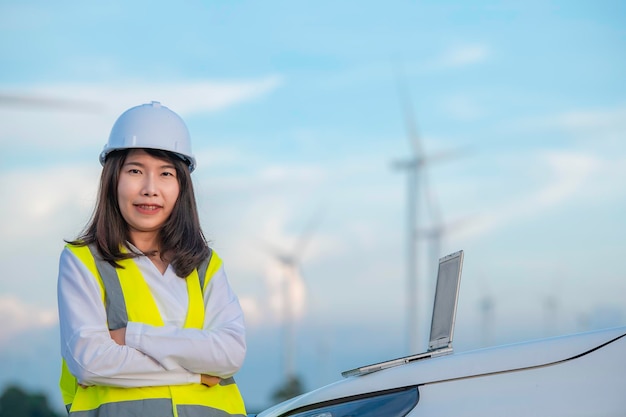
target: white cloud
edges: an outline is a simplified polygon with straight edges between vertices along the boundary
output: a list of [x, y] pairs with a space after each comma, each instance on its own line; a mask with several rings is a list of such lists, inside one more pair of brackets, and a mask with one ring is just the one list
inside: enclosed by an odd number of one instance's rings
[[432, 69], [458, 68], [476, 64], [485, 61], [490, 56], [491, 52], [488, 46], [480, 44], [466, 44], [446, 50], [428, 66]]
[[[35, 107], [31, 108], [18, 105], [9, 106], [11, 101], [0, 108], [0, 117], [3, 127], [0, 137], [0, 147], [35, 146], [56, 149], [92, 146], [100, 149], [104, 144], [112, 125], [119, 114], [130, 107], [155, 100], [160, 102], [183, 116], [203, 112], [212, 112], [225, 109], [237, 104], [257, 99], [281, 86], [281, 79], [277, 76], [268, 76], [262, 78], [249, 80], [215, 81], [206, 80], [164, 84], [150, 84], [138, 82], [126, 82], [113, 85], [91, 84], [60, 84], [17, 87], [13, 86], [0, 88], [4, 95], [51, 100], [51, 107]], [[72, 105], [61, 112], [64, 102]], [[61, 101], [55, 110], [55, 100]]]
[[13, 245], [20, 241], [29, 241], [34, 238], [53, 236], [57, 237], [70, 230], [77, 231], [86, 222], [95, 202], [100, 167], [95, 164], [88, 166], [79, 165], [69, 166], [57, 166], [26, 170], [20, 168], [3, 173], [0, 190], [0, 214], [0, 222], [5, 244]]
[[536, 210], [547, 208], [559, 204], [572, 196], [576, 195], [578, 191], [586, 185], [586, 181], [592, 176], [599, 167], [601, 163], [597, 158], [589, 155], [577, 153], [551, 152], [547, 152], [540, 156], [547, 164], [551, 169], [553, 173], [553, 180], [542, 189], [538, 190], [534, 197], [529, 200]]
[[280, 165], [272, 165], [263, 169], [259, 174], [259, 179], [263, 182], [267, 182], [271, 183], [280, 182], [284, 183], [287, 182], [298, 184], [306, 183], [310, 184], [318, 182], [324, 178], [324, 171], [321, 167], [313, 166], [306, 166], [300, 165], [296, 166]]
[[447, 114], [448, 115], [458, 120], [465, 121], [474, 121], [484, 116], [486, 112], [481, 106], [470, 97], [461, 95], [457, 95], [449, 97], [443, 99], [443, 107]]
[[596, 157], [576, 152], [544, 152], [533, 155], [525, 155], [525, 160], [535, 161], [535, 172], [546, 172], [544, 176], [546, 180], [541, 187], [535, 189], [518, 198], [511, 199], [485, 212], [462, 229], [458, 234], [459, 237], [465, 238], [483, 235], [497, 228], [503, 227], [510, 223], [539, 214], [547, 210], [555, 208], [570, 202], [574, 198], [583, 199], [593, 192], [593, 179], [603, 163]]
[[568, 132], [580, 140], [586, 141], [593, 145], [598, 146], [602, 144], [623, 147], [626, 136], [626, 107], [615, 107], [615, 108], [584, 110], [577, 110], [563, 113], [557, 116], [551, 121], [555, 126]]
[[248, 166], [257, 163], [255, 155], [238, 148], [230, 147], [220, 147], [216, 146], [214, 147], [201, 149], [200, 151], [196, 151], [194, 146], [194, 153], [199, 165], [197, 165], [203, 169], [195, 171], [194, 175], [198, 177], [200, 172], [204, 171], [204, 167], [208, 167], [207, 170], [214, 171], [223, 167], [244, 166]]
[[601, 110], [576, 110], [562, 113], [554, 118], [554, 123], [558, 126], [569, 129], [575, 130], [580, 129], [617, 128], [623, 132], [626, 130], [626, 107], [617, 107]]
[[601, 146], [608, 145], [613, 151], [617, 148], [621, 151], [625, 142], [626, 130], [626, 106], [616, 106], [599, 109], [576, 109], [546, 116], [519, 119], [512, 123], [507, 123], [507, 128], [523, 132], [535, 132], [553, 129], [566, 133], [569, 137], [577, 140], [579, 145], [592, 146], [597, 149], [602, 149]]
[[14, 336], [25, 330], [36, 328], [49, 327], [58, 323], [58, 316], [56, 308], [49, 308], [45, 309], [34, 305], [28, 305], [13, 295], [0, 295], [0, 315], [3, 319], [3, 324], [0, 328], [0, 344], [4, 343], [9, 340]]

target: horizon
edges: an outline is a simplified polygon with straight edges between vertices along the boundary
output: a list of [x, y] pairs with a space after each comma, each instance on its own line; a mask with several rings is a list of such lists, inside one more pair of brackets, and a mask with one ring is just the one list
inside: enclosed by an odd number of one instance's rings
[[[87, 223], [93, 209], [100, 170], [98, 156], [118, 115], [130, 107], [156, 100], [181, 115], [189, 127], [198, 167], [192, 174], [202, 225], [212, 247], [219, 253], [247, 317], [249, 353], [238, 383], [254, 407], [263, 406], [284, 374], [283, 289], [286, 272], [281, 262], [306, 241], [289, 288], [296, 330], [295, 363], [309, 389], [340, 378], [343, 369], [409, 354], [407, 311], [407, 174], [393, 167], [416, 156], [407, 126], [413, 117], [426, 163], [420, 174], [417, 200], [418, 346], [426, 347], [437, 258], [461, 249], [465, 252], [454, 343], [457, 351], [626, 324], [626, 281], [619, 260], [624, 249], [626, 194], [626, 55], [626, 6], [619, 1], [487, 1], [477, 5], [451, 0], [341, 3], [288, 1], [172, 4], [148, 2], [92, 4], [53, 3], [31, 0], [1, 2], [0, 85], [0, 183], [3, 277], [0, 281], [0, 313], [6, 319], [0, 333], [0, 386], [12, 379], [28, 388], [44, 390], [57, 405], [60, 400], [54, 376], [59, 364], [56, 301], [56, 276], [63, 239], [73, 239]], [[403, 106], [402, 93], [411, 99]]]

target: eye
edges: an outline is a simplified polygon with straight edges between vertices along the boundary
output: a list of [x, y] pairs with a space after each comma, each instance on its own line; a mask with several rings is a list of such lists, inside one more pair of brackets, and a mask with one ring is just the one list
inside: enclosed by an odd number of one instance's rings
[[171, 171], [165, 171], [160, 175], [168, 177], [176, 177], [176, 176], [175, 172]]
[[128, 173], [131, 174], [139, 174], [142, 172], [138, 169], [136, 168], [132, 168], [128, 170]]

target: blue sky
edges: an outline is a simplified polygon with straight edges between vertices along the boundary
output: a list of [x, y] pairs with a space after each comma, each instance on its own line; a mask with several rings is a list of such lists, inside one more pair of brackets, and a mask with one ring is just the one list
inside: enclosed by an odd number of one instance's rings
[[[250, 353], [238, 381], [252, 407], [266, 406], [282, 375], [280, 282], [285, 276], [268, 246], [291, 250], [311, 220], [319, 217], [291, 292], [297, 315], [296, 366], [309, 388], [338, 379], [340, 370], [406, 353], [405, 282], [406, 174], [391, 168], [393, 161], [408, 157], [411, 151], [396, 81], [402, 73], [426, 155], [455, 151], [458, 156], [427, 165], [428, 190], [441, 208], [441, 218], [448, 231], [441, 236], [440, 256], [463, 248], [465, 257], [455, 344], [457, 351], [626, 323], [626, 282], [620, 261], [624, 247], [626, 196], [626, 28], [626, 6], [620, 1], [562, 1], [425, 1], [355, 2], [221, 1], [72, 3], [68, 2], [6, 1], [0, 2], [0, 186], [3, 276], [0, 280], [0, 311], [7, 322], [0, 332], [0, 384], [13, 380], [49, 392], [56, 404], [56, 269], [63, 238], [73, 238], [90, 217], [100, 168], [97, 157], [117, 116], [128, 107], [156, 99], [181, 114], [189, 124], [199, 165], [194, 176], [204, 230], [223, 259], [248, 315]], [[424, 340], [432, 297], [432, 240], [423, 238], [418, 246], [421, 335]], [[66, 108], [20, 106], [6, 97], [15, 95], [65, 100], [77, 106]], [[425, 184], [420, 182], [419, 227], [422, 232], [440, 224], [426, 210]], [[492, 316], [481, 315], [480, 304], [486, 297], [494, 302]], [[36, 382], [26, 376], [41, 371]]]

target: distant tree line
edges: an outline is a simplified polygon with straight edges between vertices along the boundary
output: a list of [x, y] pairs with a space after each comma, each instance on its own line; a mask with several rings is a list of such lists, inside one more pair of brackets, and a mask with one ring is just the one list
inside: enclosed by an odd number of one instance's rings
[[0, 417], [62, 417], [62, 415], [52, 410], [49, 406], [47, 396], [41, 393], [29, 393], [17, 386], [8, 386], [0, 397]]

